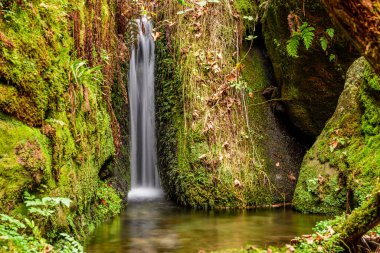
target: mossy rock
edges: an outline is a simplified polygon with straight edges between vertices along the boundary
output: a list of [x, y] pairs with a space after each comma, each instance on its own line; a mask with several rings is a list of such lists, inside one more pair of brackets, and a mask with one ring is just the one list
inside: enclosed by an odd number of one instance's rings
[[[312, 0], [300, 1], [289, 0], [285, 1], [278, 1], [272, 1], [262, 16], [263, 32], [268, 53], [273, 64], [276, 79], [281, 91], [281, 97], [286, 106], [286, 112], [291, 122], [298, 128], [306, 134], [312, 137], [317, 137], [322, 130], [326, 122], [332, 115], [336, 106], [338, 98], [343, 89], [344, 83], [344, 75], [347, 69], [353, 61], [359, 55], [355, 52], [352, 52], [348, 44], [340, 35], [338, 30], [329, 45], [327, 53], [321, 47], [319, 38], [326, 35], [326, 28], [334, 28], [328, 16], [323, 7], [321, 2]], [[303, 22], [308, 22], [309, 25], [315, 28], [315, 37], [310, 49], [306, 50], [302, 44], [298, 50], [299, 58], [293, 58], [288, 55], [286, 50], [287, 42], [291, 36], [291, 27], [288, 19], [291, 15], [296, 16]], [[330, 62], [329, 55], [335, 55], [336, 60]]]
[[45, 136], [37, 129], [29, 127], [21, 122], [4, 115], [0, 112], [0, 190], [0, 201], [2, 204], [0, 208], [1, 211], [10, 211], [20, 199], [23, 192], [27, 190], [32, 191], [42, 184], [48, 185], [52, 183], [51, 162], [51, 151], [49, 139]]
[[[39, 196], [44, 195], [66, 197], [73, 201], [70, 210], [57, 218], [49, 229], [49, 234], [57, 235], [64, 230], [84, 235], [87, 228], [117, 212], [102, 205], [101, 215], [97, 215], [100, 190], [105, 183], [100, 181], [99, 171], [111, 164], [115, 151], [113, 128], [118, 127], [112, 109], [110, 91], [105, 95], [105, 87], [112, 84], [113, 76], [107, 77], [104, 72], [112, 73], [115, 62], [102, 63], [100, 55], [120, 55], [117, 49], [116, 23], [112, 17], [116, 10], [115, 1], [101, 1], [87, 6], [84, 1], [78, 1], [75, 5], [66, 0], [60, 1], [48, 0], [40, 1], [3, 2], [0, 20], [0, 186], [1, 211], [18, 213], [19, 209], [11, 210], [22, 201], [20, 197], [24, 190]], [[112, 201], [116, 209], [120, 207], [117, 194], [113, 190]], [[102, 64], [107, 65], [107, 71], [102, 72]]]
[[299, 210], [305, 212], [330, 213], [336, 214], [359, 205], [365, 200], [380, 176], [380, 134], [379, 130], [380, 120], [380, 114], [379, 105], [380, 101], [379, 92], [380, 86], [378, 77], [372, 71], [369, 65], [363, 58], [359, 58], [348, 70], [345, 88], [339, 99], [337, 109], [329, 121], [313, 146], [305, 157], [302, 165], [301, 171], [293, 201], [294, 206]]
[[295, 188], [300, 166], [304, 152], [306, 151], [304, 146], [293, 136], [287, 131], [285, 124], [276, 115], [273, 109], [276, 104], [267, 103], [262, 93], [267, 88], [271, 85], [271, 81], [272, 70], [269, 66], [265, 50], [262, 48], [254, 46], [247, 55], [244, 49], [241, 56], [246, 55], [243, 62], [245, 66], [242, 72], [242, 76], [247, 82], [250, 89], [254, 92], [248, 100], [249, 114], [249, 119], [255, 130], [255, 148], [262, 158], [263, 164], [263, 168], [269, 177], [274, 187], [275, 202], [291, 202]]

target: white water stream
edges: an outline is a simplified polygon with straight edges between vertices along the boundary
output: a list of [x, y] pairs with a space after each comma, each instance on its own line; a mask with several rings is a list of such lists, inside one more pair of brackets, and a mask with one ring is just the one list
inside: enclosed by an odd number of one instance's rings
[[131, 191], [128, 196], [130, 200], [150, 199], [162, 196], [157, 168], [155, 125], [154, 84], [155, 46], [152, 34], [152, 23], [145, 17], [143, 17], [137, 21], [139, 27], [138, 42], [137, 46], [133, 48], [130, 61], [129, 80], [129, 91], [131, 134]]

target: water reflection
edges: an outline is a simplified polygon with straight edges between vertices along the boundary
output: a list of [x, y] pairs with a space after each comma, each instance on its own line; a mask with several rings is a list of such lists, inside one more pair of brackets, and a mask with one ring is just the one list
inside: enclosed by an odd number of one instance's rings
[[182, 209], [166, 201], [154, 201], [156, 202], [130, 203], [127, 210], [120, 216], [100, 226], [88, 240], [86, 252], [98, 253], [141, 252], [147, 253], [176, 252], [197, 252], [202, 249], [207, 250], [214, 250], [228, 248], [240, 247], [246, 244], [251, 244], [263, 247], [269, 244], [273, 245], [284, 244], [297, 235], [309, 233], [317, 221], [322, 220], [324, 216], [305, 215], [294, 212], [288, 208], [248, 210], [210, 211], [202, 211]]

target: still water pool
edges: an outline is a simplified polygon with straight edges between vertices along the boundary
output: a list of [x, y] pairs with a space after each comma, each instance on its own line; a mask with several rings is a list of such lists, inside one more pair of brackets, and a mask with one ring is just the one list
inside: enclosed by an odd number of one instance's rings
[[157, 200], [148, 202], [130, 202], [127, 209], [118, 217], [99, 226], [87, 241], [86, 252], [93, 253], [119, 253], [123, 252], [166, 253], [196, 253], [200, 250], [217, 250], [229, 248], [239, 248], [247, 244], [263, 247], [270, 244], [280, 246], [289, 242], [293, 237], [312, 232], [312, 228], [317, 221], [323, 220], [325, 216], [306, 215], [295, 212], [288, 208], [263, 209], [249, 210], [205, 211], [184, 209], [164, 200]]

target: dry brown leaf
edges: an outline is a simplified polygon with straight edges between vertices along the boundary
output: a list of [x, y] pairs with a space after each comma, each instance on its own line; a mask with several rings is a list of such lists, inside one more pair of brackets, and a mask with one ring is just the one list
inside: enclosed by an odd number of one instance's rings
[[290, 173], [288, 176], [288, 178], [292, 181], [296, 181], [296, 178], [293, 173]]
[[161, 32], [155, 32], [151, 34], [153, 35], [152, 36], [155, 42], [158, 38], [160, 38], [162, 34]]
[[234, 182], [234, 186], [237, 187], [242, 187], [242, 184], [239, 180], [235, 179]]
[[225, 76], [227, 77], [225, 77], [227, 82], [232, 82], [237, 80], [237, 78], [235, 74], [233, 73], [229, 73], [229, 74]]

